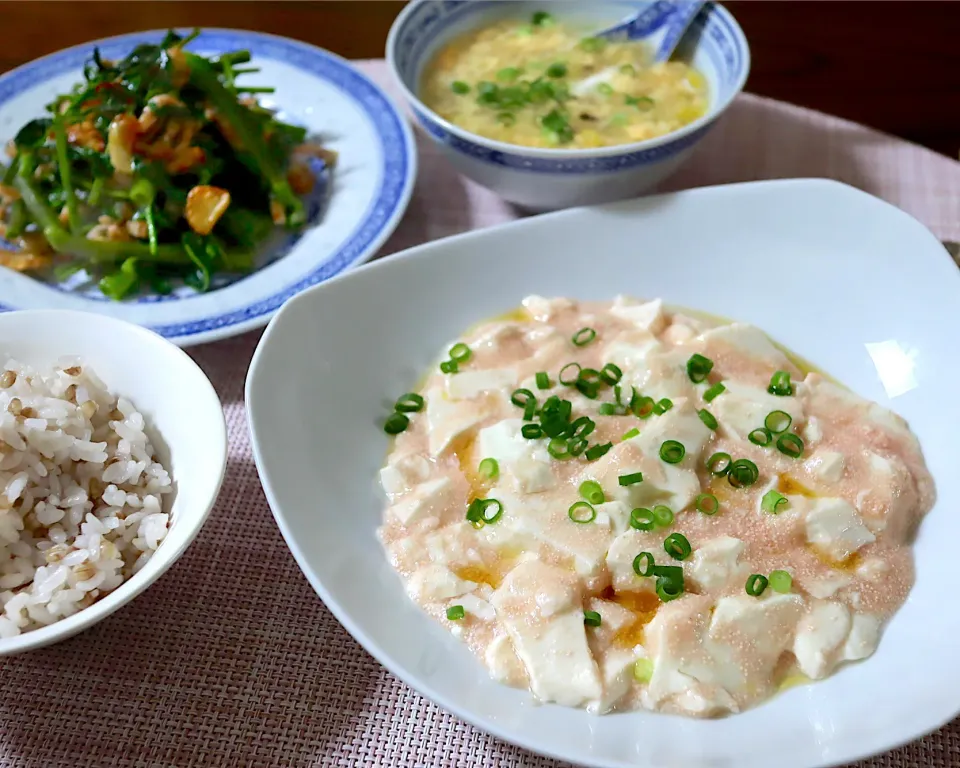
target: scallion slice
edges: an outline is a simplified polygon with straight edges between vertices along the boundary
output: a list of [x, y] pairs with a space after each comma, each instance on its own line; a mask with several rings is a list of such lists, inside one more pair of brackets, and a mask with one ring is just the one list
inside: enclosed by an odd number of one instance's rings
[[714, 362], [699, 353], [695, 353], [688, 360], [686, 366], [688, 377], [695, 383], [699, 383], [705, 380], [714, 366]]
[[537, 388], [542, 390], [549, 389], [551, 385], [549, 377], [546, 372], [536, 372], [535, 379]]
[[610, 386], [616, 385], [621, 380], [623, 373], [619, 367], [612, 363], [608, 363], [603, 366], [600, 372], [601, 379]]
[[453, 360], [446, 360], [441, 362], [439, 367], [441, 372], [447, 374], [453, 374], [458, 372], [459, 366], [457, 362]]
[[759, 478], [759, 471], [755, 463], [747, 459], [738, 459], [730, 464], [727, 474], [729, 483], [734, 487], [738, 488], [748, 486], [754, 484]]
[[764, 592], [768, 585], [768, 579], [764, 576], [760, 574], [753, 574], [746, 580], [746, 593], [751, 596], [758, 597]]
[[585, 327], [577, 331], [572, 338], [572, 343], [576, 346], [581, 347], [586, 345], [593, 341], [597, 337], [597, 333], [593, 328]]
[[542, 427], [538, 424], [533, 423], [529, 424], [524, 424], [521, 428], [521, 435], [527, 439], [537, 439], [543, 436], [543, 432]]
[[595, 444], [585, 451], [585, 456], [590, 462], [598, 459], [605, 455], [612, 447], [613, 443], [609, 442], [604, 444]]
[[455, 93], [459, 95], [463, 95], [469, 93], [470, 87], [466, 82], [462, 81], [453, 81], [451, 84], [451, 90]]
[[673, 559], [681, 561], [685, 560], [692, 552], [692, 548], [686, 537], [679, 533], [674, 533], [665, 538], [663, 546], [665, 550]]
[[636, 508], [631, 511], [630, 520], [631, 527], [637, 530], [646, 531], [652, 531], [656, 526], [656, 521], [654, 516], [652, 510], [645, 508]]
[[591, 434], [595, 428], [595, 422], [588, 417], [580, 416], [570, 424], [570, 436], [574, 438], [585, 438]]
[[654, 505], [652, 512], [655, 523], [660, 527], [666, 527], [672, 524], [674, 520], [674, 514], [672, 510], [665, 505]]
[[714, 415], [705, 409], [698, 410], [698, 415], [701, 421], [710, 429], [716, 431], [718, 428], [718, 422]]
[[547, 445], [548, 454], [555, 459], [565, 459], [570, 456], [569, 445], [568, 441], [561, 437], [553, 437]]
[[726, 390], [726, 386], [718, 382], [710, 387], [703, 395], [705, 401], [709, 403]]
[[784, 411], [780, 410], [775, 410], [768, 414], [764, 421], [764, 427], [769, 430], [772, 434], [779, 434], [786, 431], [792, 423], [792, 417]]
[[520, 408], [525, 408], [528, 402], [532, 401], [532, 402], [536, 403], [536, 397], [530, 390], [523, 388], [514, 391], [511, 395], [511, 403]]
[[[492, 524], [498, 521], [502, 515], [503, 509], [501, 502], [495, 499], [474, 499], [467, 508], [466, 519], [477, 527], [483, 524]], [[487, 514], [490, 509], [494, 510], [491, 514]]]
[[456, 343], [449, 351], [449, 358], [459, 363], [467, 362], [472, 356], [472, 351], [465, 343]]
[[584, 611], [584, 625], [591, 627], [597, 627], [601, 626], [602, 619], [600, 614], [595, 611]]
[[719, 501], [715, 495], [706, 493], [700, 493], [695, 500], [695, 509], [704, 514], [711, 516], [716, 514], [719, 510]]
[[598, 411], [600, 415], [604, 415], [609, 416], [618, 414], [618, 406], [613, 403], [602, 403], [599, 407]]
[[662, 415], [668, 411], [673, 407], [673, 402], [667, 398], [663, 398], [657, 402], [654, 406], [654, 413], [658, 415]]
[[712, 474], [716, 476], [723, 476], [728, 472], [733, 459], [730, 454], [725, 452], [716, 452], [707, 460], [706, 465], [707, 470]]
[[496, 480], [499, 476], [499, 465], [497, 459], [488, 457], [483, 459], [478, 466], [478, 471], [480, 475], [490, 480]]
[[395, 435], [405, 431], [409, 424], [409, 418], [402, 413], [394, 412], [386, 420], [384, 424], [384, 431], [388, 434]]
[[609, 84], [605, 83], [598, 84], [596, 89], [601, 95], [608, 96], [614, 94], [614, 89]]
[[763, 497], [761, 501], [761, 509], [770, 514], [778, 514], [789, 507], [789, 501], [785, 496], [775, 490], [771, 489]]
[[656, 406], [655, 402], [651, 397], [645, 396], [640, 396], [635, 398], [631, 405], [631, 409], [638, 418], [645, 419], [649, 418], [654, 413]]
[[645, 551], [638, 554], [634, 559], [632, 565], [633, 569], [638, 576], [643, 577], [648, 577], [653, 575], [653, 570], [655, 566], [655, 561], [652, 553]]
[[587, 449], [588, 443], [587, 439], [582, 437], [576, 437], [570, 439], [568, 443], [568, 450], [571, 457], [578, 457]]
[[461, 605], [454, 605], [447, 608], [446, 613], [446, 618], [451, 621], [458, 621], [465, 618], [465, 608]]
[[792, 458], [799, 458], [802, 454], [804, 450], [804, 443], [800, 437], [791, 433], [786, 433], [780, 435], [777, 439], [776, 446], [780, 452]]
[[574, 522], [580, 524], [585, 524], [593, 522], [597, 515], [596, 511], [592, 505], [584, 501], [578, 501], [571, 505], [568, 510], [568, 517]]
[[793, 395], [794, 391], [791, 381], [791, 376], [788, 371], [778, 370], [773, 374], [767, 391], [771, 394], [779, 396], [788, 396]]
[[396, 401], [395, 408], [396, 412], [419, 412], [424, 407], [424, 399], [421, 395], [411, 392], [403, 395]]
[[582, 368], [577, 362], [571, 362], [562, 367], [559, 372], [558, 377], [559, 382], [565, 386], [575, 386], [578, 381]]
[[598, 505], [604, 503], [605, 497], [603, 490], [599, 483], [593, 480], [586, 480], [579, 487], [579, 493], [584, 499], [594, 505]]
[[621, 441], [625, 441], [637, 436], [640, 434], [640, 430], [636, 427], [623, 434]]
[[620, 486], [628, 486], [643, 482], [643, 476], [642, 472], [636, 472], [618, 476], [618, 482]]
[[656, 593], [662, 602], [668, 602], [678, 598], [684, 593], [684, 584], [682, 580], [677, 580], [665, 577], [658, 577], [656, 584]]
[[636, 681], [642, 683], [648, 683], [652, 678], [654, 670], [654, 666], [652, 660], [648, 658], [641, 658], [634, 661], [633, 672], [633, 676]]
[[561, 62], [557, 62], [550, 65], [546, 70], [546, 74], [548, 77], [556, 79], [564, 77], [567, 73], [567, 65]]
[[523, 421], [531, 421], [535, 418], [537, 409], [536, 406], [537, 405], [535, 400], [528, 400], [524, 406], [523, 417]]
[[784, 594], [789, 593], [792, 588], [792, 577], [790, 573], [784, 570], [775, 570], [770, 573], [768, 581], [770, 588], [779, 593]]
[[675, 440], [668, 440], [663, 442], [660, 448], [659, 453], [660, 458], [665, 462], [671, 464], [677, 464], [682, 461], [685, 455], [685, 448], [682, 443]]
[[748, 440], [754, 444], [763, 447], [767, 446], [773, 441], [773, 436], [770, 430], [765, 427], [752, 430], [748, 435]]

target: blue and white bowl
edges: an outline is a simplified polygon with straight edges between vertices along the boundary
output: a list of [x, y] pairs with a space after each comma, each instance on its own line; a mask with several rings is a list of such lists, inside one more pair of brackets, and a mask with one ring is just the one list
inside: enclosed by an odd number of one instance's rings
[[666, 136], [630, 144], [590, 149], [542, 149], [509, 144], [470, 133], [437, 115], [418, 99], [419, 85], [424, 69], [436, 52], [457, 35], [507, 16], [529, 17], [531, 13], [548, 5], [551, 13], [560, 18], [604, 28], [650, 4], [653, 0], [592, 0], [588, 3], [500, 2], [485, 0], [413, 0], [395, 20], [387, 40], [387, 60], [423, 130], [438, 144], [460, 172], [510, 201], [527, 208], [543, 210], [605, 202], [631, 197], [653, 187], [676, 170], [744, 86], [751, 62], [746, 38], [729, 11], [714, 3], [694, 21], [691, 30], [692, 64], [707, 78], [711, 102], [704, 117]]

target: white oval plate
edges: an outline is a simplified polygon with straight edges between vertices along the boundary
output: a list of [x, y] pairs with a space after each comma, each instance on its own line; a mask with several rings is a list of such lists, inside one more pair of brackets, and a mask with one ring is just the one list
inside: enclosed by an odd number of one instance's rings
[[[313, 289], [288, 303], [267, 329], [253, 360], [245, 390], [257, 466], [278, 524], [302, 571], [336, 616], [367, 650], [398, 676], [443, 707], [495, 735], [534, 751], [591, 766], [665, 768], [808, 768], [846, 763], [920, 736], [954, 717], [960, 708], [960, 659], [951, 640], [960, 634], [960, 615], [952, 596], [960, 528], [960, 479], [953, 428], [960, 423], [960, 360], [955, 352], [960, 332], [960, 273], [934, 236], [906, 213], [850, 187], [816, 179], [715, 187], [545, 215], [420, 246]], [[861, 394], [905, 415], [918, 436], [938, 489], [938, 502], [921, 527], [915, 550], [918, 578], [907, 602], [888, 625], [875, 656], [816, 684], [793, 688], [751, 711], [724, 719], [701, 721], [645, 712], [596, 716], [554, 705], [534, 706], [529, 693], [495, 684], [467, 649], [408, 600], [376, 537], [384, 503], [375, 478], [389, 447], [381, 423], [398, 394], [410, 390], [447, 343], [471, 324], [514, 308], [529, 293], [599, 300], [624, 292], [754, 323]]]
[[[146, 296], [122, 302], [109, 301], [96, 291], [44, 282], [0, 267], [0, 311], [45, 308], [75, 309], [103, 313], [142, 325], [183, 346], [221, 339], [264, 325], [284, 301], [304, 289], [334, 276], [370, 258], [395, 228], [407, 206], [416, 174], [416, 151], [410, 127], [393, 102], [379, 87], [340, 57], [307, 44], [266, 34], [238, 30], [206, 29], [188, 50], [206, 55], [248, 48], [261, 72], [245, 76], [245, 85], [275, 86], [276, 92], [261, 100], [268, 106], [278, 108], [285, 120], [307, 127], [309, 134], [321, 136], [325, 146], [339, 153], [338, 167], [333, 172], [329, 199], [317, 222], [298, 234], [280, 238], [264, 257], [262, 267], [250, 275], [202, 295], [185, 288], [168, 297]], [[105, 58], [121, 58], [139, 43], [160, 41], [164, 31], [151, 31], [87, 43], [38, 59], [0, 77], [0, 147], [13, 137], [23, 124], [44, 114], [44, 105], [82, 79], [82, 67], [97, 45]]]

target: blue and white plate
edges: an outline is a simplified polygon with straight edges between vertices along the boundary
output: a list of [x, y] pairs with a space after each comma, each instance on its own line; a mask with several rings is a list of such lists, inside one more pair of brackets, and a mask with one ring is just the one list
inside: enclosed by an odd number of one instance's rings
[[[380, 88], [342, 58], [305, 43], [248, 31], [207, 29], [188, 48], [203, 55], [247, 48], [261, 72], [244, 76], [246, 85], [275, 86], [276, 92], [261, 100], [265, 105], [278, 109], [283, 120], [302, 125], [340, 158], [329, 180], [322, 172], [319, 179], [327, 200], [309, 200], [313, 221], [303, 232], [276, 238], [264, 252], [258, 271], [202, 295], [184, 287], [165, 297], [147, 295], [122, 302], [110, 302], [81, 278], [56, 285], [0, 267], [0, 311], [40, 308], [78, 309], [112, 315], [147, 327], [183, 346], [221, 339], [264, 325], [289, 297], [369, 259], [392, 232], [406, 209], [416, 176], [416, 151], [410, 127], [396, 106]], [[105, 58], [121, 58], [139, 43], [160, 41], [165, 32], [153, 31], [95, 41], [41, 58], [0, 77], [0, 145], [12, 138], [23, 124], [41, 115], [54, 96], [82, 80], [82, 65], [97, 45]]]

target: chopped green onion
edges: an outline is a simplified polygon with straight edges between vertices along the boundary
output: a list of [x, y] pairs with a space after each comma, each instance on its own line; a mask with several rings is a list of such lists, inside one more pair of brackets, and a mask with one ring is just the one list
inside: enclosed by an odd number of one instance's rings
[[637, 436], [640, 434], [640, 430], [636, 427], [623, 434], [621, 441], [625, 441]]
[[748, 440], [754, 444], [763, 447], [767, 446], [773, 441], [773, 436], [770, 430], [765, 427], [752, 430], [748, 435]]
[[660, 527], [668, 527], [674, 520], [674, 514], [672, 510], [665, 505], [655, 505], [652, 511], [655, 523]]
[[683, 561], [692, 553], [692, 548], [686, 537], [679, 533], [673, 533], [666, 538], [663, 545], [665, 550], [673, 559]]
[[554, 437], [549, 441], [547, 448], [548, 454], [552, 457], [558, 459], [564, 459], [570, 456], [568, 441], [560, 437]]
[[747, 578], [746, 589], [747, 594], [758, 598], [764, 592], [768, 585], [768, 579], [764, 576], [760, 574], [753, 574]]
[[714, 415], [705, 409], [698, 410], [698, 415], [701, 421], [711, 430], [717, 430], [719, 425], [717, 420]]
[[572, 438], [568, 443], [568, 448], [570, 456], [577, 457], [582, 454], [587, 447], [588, 441], [584, 438]]
[[604, 403], [600, 405], [598, 410], [600, 415], [604, 415], [608, 416], [613, 415], [617, 415], [618, 411], [618, 406], [612, 403]]
[[384, 431], [388, 434], [395, 435], [405, 431], [409, 424], [409, 418], [402, 413], [395, 412], [386, 419], [384, 426]]
[[656, 406], [655, 402], [651, 397], [645, 396], [640, 396], [635, 399], [631, 406], [634, 413], [638, 418], [645, 419], [649, 418], [654, 413]]
[[645, 551], [639, 554], [634, 558], [632, 566], [636, 574], [641, 577], [648, 577], [652, 575], [655, 565], [654, 557], [652, 553]]
[[642, 472], [637, 472], [633, 473], [620, 475], [618, 481], [620, 486], [628, 486], [643, 482], [643, 477]]
[[761, 509], [770, 514], [778, 514], [787, 509], [789, 505], [789, 501], [786, 497], [775, 490], [771, 489], [763, 496], [761, 503]]
[[424, 407], [424, 399], [420, 394], [410, 392], [403, 395], [396, 401], [395, 408], [396, 412], [418, 412]]
[[445, 360], [439, 365], [441, 373], [450, 374], [457, 373], [459, 369], [458, 363], [453, 360]]
[[551, 385], [549, 377], [546, 372], [539, 372], [535, 374], [536, 386], [540, 389], [549, 389]]
[[726, 390], [726, 386], [718, 382], [710, 387], [704, 394], [704, 400], [709, 403]]
[[472, 355], [471, 349], [465, 343], [456, 343], [449, 351], [449, 357], [458, 363], [462, 363], [468, 361]]
[[791, 433], [780, 434], [777, 440], [776, 446], [780, 452], [792, 458], [798, 458], [802, 455], [804, 448], [804, 443], [800, 437]]
[[734, 487], [738, 488], [754, 484], [759, 478], [759, 471], [755, 463], [747, 459], [738, 459], [730, 464], [727, 474], [729, 483]]
[[771, 394], [779, 396], [788, 396], [793, 395], [794, 391], [791, 381], [791, 376], [788, 371], [778, 370], [773, 374], [767, 391]]
[[632, 75], [636, 74], [636, 70], [634, 66], [630, 64], [625, 64], [619, 67], [619, 71], [621, 74], [628, 75]]
[[570, 424], [570, 436], [573, 438], [585, 438], [593, 432], [596, 426], [594, 421], [585, 416], [579, 417]]
[[[483, 524], [492, 524], [498, 521], [502, 515], [503, 509], [501, 502], [495, 499], [474, 499], [467, 508], [466, 519], [477, 527]], [[495, 509], [492, 515], [487, 514], [487, 509]]]
[[535, 400], [528, 400], [524, 406], [523, 419], [526, 421], [532, 421], [536, 414], [536, 404]]
[[607, 83], [600, 83], [596, 89], [598, 93], [605, 96], [609, 96], [614, 93], [614, 89]]
[[699, 383], [706, 379], [713, 367], [714, 362], [702, 355], [696, 353], [691, 356], [686, 365], [688, 376], [693, 383]]
[[451, 89], [455, 94], [462, 95], [469, 93], [470, 87], [466, 82], [462, 81], [454, 81], [451, 85]]
[[641, 658], [634, 661], [633, 672], [633, 676], [636, 681], [642, 683], [648, 683], [652, 678], [654, 669], [653, 662], [648, 658]]
[[612, 443], [609, 442], [605, 444], [597, 444], [591, 447], [586, 451], [585, 456], [590, 462], [598, 459], [605, 455], [612, 447]]
[[456, 621], [464, 619], [465, 615], [465, 608], [461, 605], [455, 605], [447, 608], [446, 613], [446, 618], [451, 621]]
[[599, 37], [588, 37], [580, 40], [579, 45], [582, 50], [592, 53], [602, 51], [606, 46], [606, 39]]
[[511, 82], [517, 79], [521, 75], [521, 70], [515, 67], [506, 67], [499, 70], [496, 75], [496, 79], [505, 82]]
[[497, 114], [497, 121], [502, 125], [506, 127], [513, 126], [516, 122], [516, 116], [511, 112], [501, 112]]
[[584, 611], [584, 625], [591, 627], [597, 627], [601, 626], [601, 615], [595, 611]]
[[668, 602], [678, 598], [684, 593], [684, 584], [682, 580], [678, 580], [665, 577], [658, 577], [656, 584], [656, 593], [662, 602]]
[[[559, 382], [565, 386], [574, 386], [578, 381], [582, 368], [577, 362], [571, 362], [562, 367], [559, 372], [558, 377]], [[571, 377], [571, 374], [566, 372], [575, 370], [575, 373]]]
[[631, 511], [630, 520], [630, 524], [632, 528], [643, 531], [652, 531], [656, 526], [656, 520], [651, 509], [643, 508], [636, 508]]
[[775, 570], [770, 573], [768, 581], [771, 588], [776, 592], [783, 594], [789, 593], [792, 588], [792, 578], [791, 574], [784, 570]]
[[665, 462], [671, 464], [677, 464], [685, 457], [685, 448], [682, 443], [675, 440], [668, 440], [663, 442], [660, 448], [659, 453], [660, 458]]
[[593, 522], [597, 515], [596, 511], [592, 505], [584, 501], [578, 501], [571, 505], [568, 510], [568, 517], [574, 522], [580, 524], [585, 524]]
[[626, 104], [637, 107], [638, 109], [647, 110], [651, 108], [655, 103], [653, 99], [647, 96], [643, 96], [635, 97], [627, 95], [624, 100]]
[[580, 347], [587, 345], [595, 339], [597, 335], [596, 331], [593, 328], [585, 327], [577, 331], [571, 339], [574, 345]]
[[518, 407], [524, 408], [529, 401], [536, 402], [536, 397], [530, 390], [523, 388], [514, 391], [511, 395], [511, 403]]
[[563, 78], [567, 73], [567, 65], [561, 62], [557, 62], [550, 65], [546, 70], [546, 75], [551, 78]]
[[778, 434], [786, 431], [790, 426], [792, 422], [792, 417], [784, 411], [776, 410], [768, 414], [765, 419], [764, 424], [765, 428], [769, 430], [772, 434]]
[[730, 454], [725, 452], [716, 452], [706, 461], [706, 467], [711, 474], [718, 476], [723, 476], [728, 472], [732, 461]]
[[592, 504], [597, 505], [604, 503], [605, 497], [603, 490], [599, 483], [593, 480], [589, 480], [582, 483], [579, 488], [579, 493], [584, 499]]
[[542, 427], [538, 424], [524, 424], [521, 428], [521, 435], [527, 439], [537, 439], [543, 436], [543, 432]]
[[654, 411], [657, 415], [661, 415], [669, 411], [673, 406], [673, 402], [667, 398], [663, 398], [657, 402], [654, 407]]
[[554, 20], [550, 13], [543, 11], [537, 11], [532, 16], [531, 22], [534, 26], [541, 27], [548, 26], [552, 24]]
[[496, 480], [499, 475], [499, 465], [497, 460], [493, 458], [485, 458], [479, 463], [478, 470], [479, 474], [491, 480]]
[[600, 376], [603, 381], [609, 385], [613, 386], [619, 382], [623, 375], [622, 371], [616, 364], [608, 363], [600, 370]]
[[711, 516], [716, 514], [719, 510], [719, 501], [715, 495], [706, 493], [700, 493], [695, 500], [695, 509], [704, 514]]

